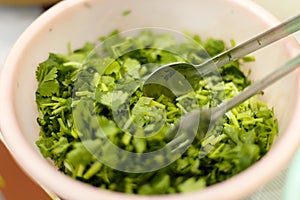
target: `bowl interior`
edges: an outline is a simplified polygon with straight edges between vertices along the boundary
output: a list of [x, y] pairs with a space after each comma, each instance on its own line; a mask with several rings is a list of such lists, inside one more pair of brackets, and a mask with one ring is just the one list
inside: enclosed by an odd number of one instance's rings
[[[86, 41], [96, 41], [99, 36], [107, 35], [112, 31], [116, 29], [123, 31], [136, 28], [151, 27], [159, 27], [166, 28], [178, 31], [187, 31], [198, 34], [204, 38], [211, 37], [224, 39], [228, 44], [231, 39], [235, 39], [237, 43], [241, 42], [271, 27], [266, 21], [262, 20], [258, 13], [256, 16], [245, 7], [241, 9], [240, 5], [231, 4], [226, 1], [205, 1], [189, 0], [189, 3], [169, 0], [166, 0], [163, 4], [168, 6], [167, 11], [160, 1], [143, 1], [143, 3], [137, 3], [133, 0], [127, 0], [123, 2], [118, 2], [118, 6], [109, 1], [85, 1], [71, 6], [57, 16], [47, 16], [51, 19], [34, 30], [32, 30], [32, 37], [26, 43], [20, 54], [16, 64], [18, 67], [15, 74], [15, 87], [13, 91], [15, 101], [14, 103], [19, 124], [24, 133], [25, 137], [31, 145], [35, 148], [35, 142], [38, 136], [38, 127], [36, 121], [38, 115], [35, 102], [35, 92], [37, 85], [35, 78], [35, 71], [38, 64], [47, 58], [49, 52], [63, 53], [67, 53], [67, 47], [69, 42], [72, 49], [81, 48]], [[289, 123], [295, 101], [294, 94], [296, 83], [295, 75], [292, 74], [276, 83], [272, 86], [265, 90], [264, 98], [270, 106], [275, 108], [276, 115], [279, 120], [280, 133], [284, 133]], [[252, 80], [258, 80], [281, 65], [291, 57], [288, 45], [285, 40], [272, 45], [255, 53], [256, 61], [244, 67], [246, 72], [250, 66], [252, 72], [251, 76]], [[122, 13], [128, 9], [132, 12], [128, 15], [123, 17]]]
[[[38, 114], [35, 102], [35, 91], [37, 87], [37, 82], [35, 78], [35, 72], [39, 63], [47, 59], [49, 52], [62, 53], [68, 53], [68, 42], [73, 50], [80, 47], [87, 41], [95, 42], [99, 36], [106, 35], [116, 29], [123, 31], [136, 28], [151, 27], [160, 27], [180, 31], [188, 31], [199, 35], [204, 38], [211, 37], [223, 39], [229, 43], [232, 38], [239, 43], [269, 28], [277, 23], [274, 18], [250, 2], [246, 1], [242, 2], [230, 0], [189, 0], [185, 1], [163, 0], [142, 1], [130, 0], [116, 0], [112, 1], [102, 0], [93, 0], [81, 1], [75, 0], [60, 3], [54, 8], [43, 14], [23, 35], [13, 49], [7, 61], [11, 65], [12, 75], [6, 80], [12, 82], [12, 88], [11, 93], [13, 100], [14, 113], [19, 127], [24, 137], [30, 146], [35, 149], [38, 155], [41, 155], [35, 144], [39, 133], [39, 128], [36, 122]], [[280, 135], [285, 133], [293, 116], [294, 108], [298, 94], [297, 87], [297, 73], [292, 73], [265, 90], [264, 100], [268, 103], [270, 107], [274, 107], [276, 115], [279, 121]], [[287, 38], [254, 53], [257, 62], [246, 64], [245, 69], [251, 68], [251, 80], [258, 80], [290, 59], [296, 47], [293, 38]], [[122, 13], [128, 10], [132, 11], [125, 17]]]

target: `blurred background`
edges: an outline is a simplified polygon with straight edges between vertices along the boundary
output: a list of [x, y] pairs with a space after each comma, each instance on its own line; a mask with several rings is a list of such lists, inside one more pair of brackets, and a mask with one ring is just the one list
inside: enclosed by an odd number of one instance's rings
[[33, 5], [48, 5], [53, 4], [59, 1], [60, 0], [0, 0], [0, 4], [3, 5], [26, 5], [24, 6]]
[[[42, 13], [53, 5], [59, 1], [57, 0], [0, 0], [0, 69], [10, 49], [19, 36], [32, 22], [35, 19]], [[36, 199], [41, 200], [54, 199], [55, 197], [51, 197], [36, 183], [27, 177], [23, 172], [16, 164], [2, 142], [1, 141], [1, 132], [0, 134], [0, 200]], [[268, 10], [281, 21], [285, 20], [300, 13], [300, 0], [287, 0], [283, 1], [275, 0], [252, 0]], [[266, 200], [270, 199], [275, 200], [280, 200], [283, 188], [287, 170], [285, 170], [272, 181], [247, 198], [247, 200]], [[294, 34], [300, 43], [300, 32]]]

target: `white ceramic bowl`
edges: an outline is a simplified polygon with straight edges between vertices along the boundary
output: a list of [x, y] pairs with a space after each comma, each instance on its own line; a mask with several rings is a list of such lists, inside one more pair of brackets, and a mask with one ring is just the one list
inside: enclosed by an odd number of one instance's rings
[[[73, 49], [81, 47], [87, 41], [95, 41], [100, 36], [108, 34], [115, 29], [126, 30], [148, 26], [153, 26], [167, 28], [179, 31], [187, 31], [200, 34], [203, 38], [208, 37], [220, 38], [228, 41], [233, 38], [238, 43], [275, 25], [279, 22], [266, 11], [249, 0], [188, 0], [184, 1], [169, 0], [67, 0], [58, 4], [43, 14], [22, 34], [10, 52], [2, 69], [0, 81], [0, 115], [1, 129], [5, 142], [16, 160], [20, 165], [30, 176], [49, 190], [66, 199], [90, 199], [121, 200], [148, 199], [154, 200], [219, 199], [239, 199], [248, 195], [267, 182], [285, 167], [295, 152], [300, 140], [300, 78], [299, 70], [286, 77], [269, 88], [265, 91], [264, 100], [273, 108], [279, 121], [280, 135], [266, 156], [247, 170], [224, 182], [211, 186], [204, 190], [183, 194], [156, 196], [133, 196], [99, 189], [72, 179], [61, 173], [41, 156], [35, 144], [39, 131], [36, 121], [37, 111], [35, 100], [35, 92], [37, 85], [35, 78], [35, 71], [38, 64], [48, 58], [48, 52], [67, 53], [67, 44], [70, 43]], [[255, 53], [257, 61], [248, 65], [252, 70], [252, 79], [256, 80], [276, 68], [295, 55], [299, 48], [294, 38], [289, 37]], [[126, 10], [132, 10], [131, 14], [125, 17], [121, 13]]]

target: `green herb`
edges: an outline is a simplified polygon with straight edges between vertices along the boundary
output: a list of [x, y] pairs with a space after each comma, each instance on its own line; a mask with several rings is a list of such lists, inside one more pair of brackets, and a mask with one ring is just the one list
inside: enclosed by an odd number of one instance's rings
[[[204, 136], [196, 138], [180, 158], [166, 167], [155, 171], [144, 173], [131, 173], [119, 171], [111, 168], [100, 162], [96, 155], [104, 154], [104, 159], [117, 163], [126, 163], [126, 158], [120, 158], [117, 154], [109, 153], [102, 132], [114, 144], [127, 151], [138, 153], [151, 152], [160, 149], [174, 138], [168, 133], [184, 113], [199, 107], [212, 107], [217, 105], [224, 99], [232, 98], [251, 83], [240, 69], [242, 62], [254, 61], [254, 57], [247, 57], [226, 65], [219, 69], [223, 82], [217, 82], [217, 76], [213, 74], [207, 78], [199, 80], [198, 88], [193, 92], [172, 100], [162, 95], [155, 99], [144, 96], [141, 89], [143, 81], [156, 67], [172, 62], [185, 62], [199, 63], [211, 56], [218, 54], [226, 49], [224, 41], [211, 38], [204, 41], [197, 35], [189, 35], [196, 43], [187, 42], [177, 43], [172, 36], [164, 34], [155, 34], [149, 31], [142, 32], [134, 38], [130, 37], [126, 38], [121, 37], [116, 30], [109, 36], [100, 38], [101, 41], [107, 41], [102, 47], [105, 57], [100, 57], [93, 53], [96, 45], [92, 43], [87, 43], [81, 48], [64, 55], [51, 53], [48, 59], [40, 64], [36, 72], [38, 87], [36, 91], [36, 101], [39, 112], [38, 123], [40, 127], [40, 138], [36, 143], [44, 157], [51, 159], [59, 170], [76, 179], [97, 187], [121, 192], [141, 194], [162, 194], [184, 192], [201, 189], [227, 179], [244, 170], [263, 157], [269, 150], [274, 138], [278, 132], [277, 121], [274, 117], [274, 112], [255, 96], [242, 103], [225, 114], [223, 121], [217, 122], [216, 128]], [[144, 165], [151, 165], [156, 162], [163, 162], [164, 158], [160, 157], [155, 157], [152, 162]], [[129, 167], [137, 167], [127, 163]]]
[[125, 16], [129, 15], [132, 11], [130, 10], [126, 10], [122, 12], [122, 15]]
[[253, 56], [246, 56], [242, 58], [244, 62], [251, 62], [255, 61], [255, 57]]

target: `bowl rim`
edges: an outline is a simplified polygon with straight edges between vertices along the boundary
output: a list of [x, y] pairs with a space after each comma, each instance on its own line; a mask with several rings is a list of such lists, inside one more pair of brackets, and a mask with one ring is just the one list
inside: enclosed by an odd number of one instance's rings
[[[20, 57], [22, 53], [21, 49], [25, 47], [33, 36], [42, 29], [44, 22], [56, 17], [66, 10], [75, 7], [84, 2], [89, 2], [84, 0], [66, 0], [58, 3], [37, 18], [21, 35], [13, 46], [8, 55], [1, 70], [0, 79], [0, 111], [0, 125], [5, 143], [11, 153], [17, 162], [28, 175], [48, 190], [68, 199], [83, 199], [88, 196], [90, 200], [102, 197], [108, 200], [126, 199], [135, 200], [149, 199], [156, 200], [162, 200], [171, 198], [174, 199], [193, 199], [197, 198], [206, 199], [211, 198], [215, 192], [225, 197], [247, 196], [256, 189], [266, 183], [279, 172], [288, 164], [295, 152], [300, 142], [300, 126], [297, 119], [300, 119], [300, 95], [297, 96], [295, 107], [295, 111], [291, 121], [286, 131], [288, 134], [284, 134], [278, 142], [272, 148], [268, 154], [264, 156], [261, 160], [242, 172], [232, 178], [217, 184], [211, 186], [204, 190], [191, 192], [186, 194], [145, 196], [124, 194], [100, 189], [78, 181], [75, 181], [71, 178], [58, 171], [52, 166], [34, 150], [31, 147], [26, 141], [19, 126], [10, 126], [13, 124], [18, 124], [15, 115], [13, 104], [13, 81], [9, 82], [7, 79], [13, 80], [15, 72], [16, 58]], [[247, 7], [250, 12], [260, 17], [268, 28], [280, 22], [276, 18], [263, 8], [250, 0], [225, 0], [226, 2], [236, 4], [242, 7]], [[298, 44], [294, 38], [290, 37], [291, 43], [296, 43], [289, 46], [290, 54], [294, 55], [299, 51]], [[232, 188], [239, 188], [241, 181], [247, 189], [247, 191], [235, 189], [235, 194], [232, 194]], [[298, 69], [297, 74], [297, 90], [300, 94], [300, 72]], [[255, 176], [260, 177], [249, 182], [249, 177], [255, 171]], [[52, 180], [47, 179], [50, 176], [57, 177]], [[23, 155], [31, 155], [29, 159]], [[286, 149], [283, 154], [281, 149]], [[289, 144], [289, 148], [286, 148], [286, 144]], [[274, 165], [278, 166], [274, 171]], [[60, 183], [64, 183], [63, 188]], [[70, 195], [68, 191], [73, 191]], [[14, 148], [19, 146], [23, 148]]]

